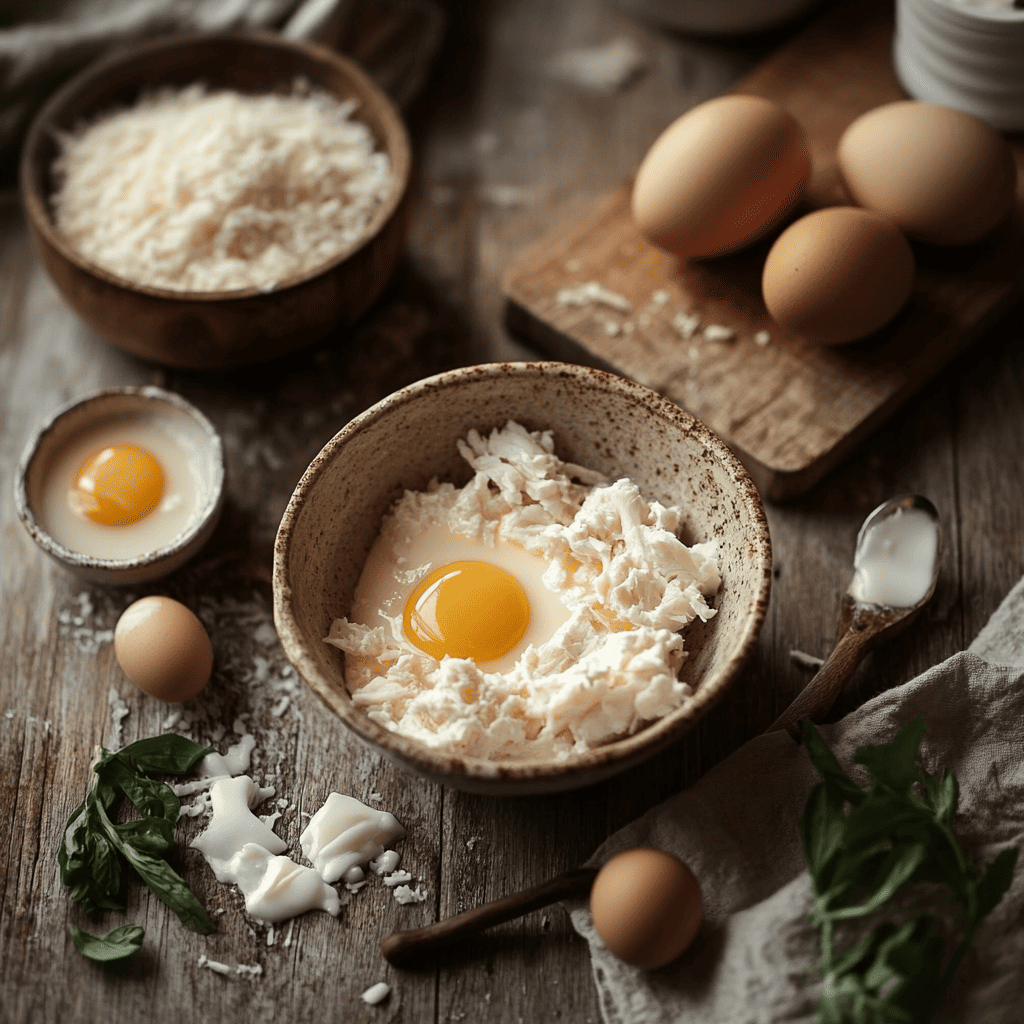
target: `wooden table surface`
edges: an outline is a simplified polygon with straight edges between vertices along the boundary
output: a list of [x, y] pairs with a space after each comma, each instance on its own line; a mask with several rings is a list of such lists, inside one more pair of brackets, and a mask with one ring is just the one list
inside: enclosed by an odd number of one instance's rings
[[[774, 589], [759, 647], [727, 700], [673, 750], [613, 781], [565, 795], [507, 800], [470, 796], [423, 783], [360, 748], [295, 681], [271, 631], [270, 577], [274, 533], [291, 490], [318, 449], [355, 414], [401, 385], [452, 366], [533, 355], [503, 329], [499, 277], [513, 257], [557, 220], [570, 219], [630, 173], [663, 126], [686, 107], [717, 94], [790, 36], [787, 31], [736, 44], [660, 33], [595, 0], [491, 2], [474, 5], [472, 17], [454, 15], [433, 81], [409, 113], [420, 173], [407, 259], [389, 293], [351, 335], [333, 337], [276, 364], [221, 374], [170, 373], [117, 352], [83, 326], [65, 306], [28, 248], [16, 193], [0, 200], [0, 827], [0, 1020], [21, 1022], [314, 1020], [440, 1022], [600, 1021], [587, 950], [558, 905], [496, 929], [475, 946], [476, 956], [418, 972], [394, 971], [379, 957], [378, 941], [394, 928], [415, 927], [547, 878], [586, 859], [611, 832], [687, 784], [772, 722], [811, 676], [789, 653], [828, 654], [857, 530], [866, 513], [889, 496], [912, 491], [929, 496], [941, 513], [947, 536], [937, 597], [913, 628], [865, 661], [834, 710], [833, 718], [965, 647], [1024, 569], [1024, 309], [1018, 307], [934, 380], [851, 458], [796, 503], [767, 506], [774, 551]], [[273, 784], [288, 806], [276, 829], [296, 851], [298, 831], [331, 789], [391, 810], [407, 828], [402, 861], [430, 894], [424, 903], [399, 906], [379, 881], [347, 900], [339, 919], [312, 913], [273, 934], [244, 915], [238, 890], [217, 883], [199, 853], [186, 848], [203, 823], [183, 818], [175, 864], [216, 918], [212, 936], [193, 935], [147, 891], [133, 887], [128, 909], [91, 926], [59, 880], [56, 853], [64, 821], [86, 792], [93, 745], [117, 743], [111, 700], [124, 700], [121, 743], [162, 732], [172, 709], [138, 693], [115, 664], [109, 632], [132, 597], [151, 592], [173, 595], [198, 610], [212, 633], [217, 663], [211, 685], [177, 723], [196, 739], [225, 749], [242, 723], [258, 738], [253, 773]], [[73, 396], [103, 385], [152, 382], [178, 391], [206, 412], [225, 436], [231, 494], [223, 521], [210, 545], [176, 576], [132, 593], [84, 584], [44, 559], [16, 518], [10, 488], [20, 452], [40, 418]], [[650, 62], [648, 73], [623, 91], [602, 94], [553, 79], [545, 72], [556, 53], [625, 35], [637, 41]], [[136, 978], [113, 979], [82, 958], [68, 936], [69, 923], [104, 930], [124, 922], [147, 928]], [[196, 966], [200, 955], [232, 965], [260, 965], [262, 974], [225, 977]], [[393, 986], [385, 1003], [367, 1007], [359, 995], [378, 980]]]

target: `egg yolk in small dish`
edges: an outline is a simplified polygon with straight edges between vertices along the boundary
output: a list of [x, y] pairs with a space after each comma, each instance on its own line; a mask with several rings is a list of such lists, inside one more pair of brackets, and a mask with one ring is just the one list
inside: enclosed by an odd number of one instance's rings
[[35, 512], [41, 528], [66, 549], [88, 557], [119, 560], [137, 558], [165, 548], [187, 531], [203, 507], [209, 490], [207, 456], [200, 433], [182, 414], [145, 411], [132, 415], [121, 415], [99, 420], [66, 439], [54, 451], [47, 466]]
[[131, 444], [111, 444], [92, 454], [80, 467], [69, 490], [69, 500], [76, 511], [101, 525], [115, 527], [129, 525], [149, 515], [159, 504], [164, 492], [165, 480], [163, 468], [157, 458], [147, 449]]
[[426, 575], [412, 592], [405, 606], [404, 617], [405, 633], [410, 641], [430, 656], [439, 660], [443, 657], [469, 658], [479, 663], [487, 663], [503, 657], [515, 648], [526, 632], [530, 621], [529, 603], [523, 587], [513, 575], [500, 567], [485, 562], [466, 560], [448, 564]]

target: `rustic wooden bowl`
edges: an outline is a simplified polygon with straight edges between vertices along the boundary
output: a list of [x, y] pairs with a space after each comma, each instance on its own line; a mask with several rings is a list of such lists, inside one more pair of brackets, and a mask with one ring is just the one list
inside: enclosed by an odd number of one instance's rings
[[[334, 328], [354, 322], [380, 295], [397, 264], [405, 236], [411, 148], [401, 116], [386, 95], [351, 61], [324, 47], [271, 35], [222, 33], [167, 36], [99, 61], [68, 82], [43, 107], [32, 124], [20, 160], [20, 185], [31, 236], [42, 262], [69, 305], [102, 336], [131, 353], [165, 365], [198, 369], [221, 369], [279, 356], [318, 339]], [[101, 268], [79, 255], [56, 230], [50, 199], [56, 188], [51, 171], [59, 150], [55, 135], [110, 109], [132, 104], [141, 91], [161, 86], [181, 87], [202, 80], [212, 89], [227, 88], [249, 93], [288, 92], [297, 76], [341, 99], [357, 98], [359, 119], [366, 123], [392, 162], [392, 192], [378, 209], [361, 240], [314, 271], [278, 282], [272, 290], [249, 289], [217, 292], [186, 292], [135, 284]]]
[[[276, 541], [273, 578], [275, 624], [287, 655], [315, 694], [361, 740], [409, 770], [456, 788], [498, 795], [549, 792], [583, 786], [630, 768], [668, 746], [699, 722], [724, 695], [754, 647], [766, 613], [771, 579], [771, 549], [764, 508], [750, 478], [727, 446], [703, 424], [677, 406], [641, 385], [596, 369], [553, 362], [482, 365], [450, 371], [403, 388], [355, 418], [328, 442], [303, 475], [284, 513]], [[348, 613], [358, 579], [385, 512], [405, 489], [423, 489], [432, 477], [462, 485], [471, 475], [455, 444], [474, 427], [484, 432], [513, 418], [531, 430], [553, 429], [557, 454], [565, 460], [636, 481], [646, 497], [684, 506], [688, 515], [681, 538], [688, 543], [719, 538], [723, 587], [714, 602], [718, 612], [706, 625], [694, 620], [684, 632], [689, 653], [681, 676], [696, 688], [695, 700], [635, 734], [562, 762], [540, 761], [492, 762], [433, 750], [371, 721], [352, 701], [344, 683], [344, 654], [324, 641], [333, 620]]]

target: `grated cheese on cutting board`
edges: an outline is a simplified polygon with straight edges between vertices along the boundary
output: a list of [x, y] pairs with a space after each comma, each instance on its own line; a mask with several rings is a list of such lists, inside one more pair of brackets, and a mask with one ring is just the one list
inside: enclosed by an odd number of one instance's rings
[[94, 263], [130, 281], [175, 290], [214, 291], [258, 287], [269, 291], [277, 282], [323, 264], [358, 240], [391, 186], [391, 167], [386, 153], [378, 152], [370, 129], [352, 117], [357, 101], [340, 101], [297, 80], [292, 94], [247, 95], [229, 91], [208, 92], [202, 84], [146, 94], [131, 108], [118, 110], [59, 138], [62, 151], [54, 166], [60, 186], [54, 198], [57, 226], [79, 252]]

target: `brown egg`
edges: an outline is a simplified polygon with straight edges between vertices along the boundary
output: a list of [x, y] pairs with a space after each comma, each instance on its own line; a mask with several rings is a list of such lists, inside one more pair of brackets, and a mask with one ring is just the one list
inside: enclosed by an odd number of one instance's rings
[[756, 96], [730, 95], [717, 98], [694, 107], [671, 124], [653, 144], [637, 172], [632, 199], [633, 215], [641, 233], [652, 243], [686, 260], [727, 253], [748, 245], [780, 221], [799, 200], [810, 170], [810, 159], [803, 131], [792, 115], [773, 102]]
[[144, 692], [162, 701], [177, 702], [190, 700], [201, 692], [210, 678], [213, 660], [212, 646], [205, 628], [193, 612], [179, 602], [164, 596], [149, 596], [136, 601], [123, 612], [115, 628], [114, 644], [116, 658], [129, 679]]
[[889, 220], [876, 213], [853, 207], [832, 207], [813, 212], [797, 220], [783, 231], [768, 253], [762, 275], [762, 293], [767, 310], [779, 325], [813, 342], [831, 345], [855, 341], [875, 332], [895, 316], [910, 296], [915, 270], [914, 254], [902, 233]]
[[622, 960], [645, 969], [652, 969], [666, 965], [681, 955], [694, 939], [702, 921], [702, 903], [699, 885], [688, 867], [672, 854], [653, 848], [638, 848], [625, 851], [612, 858], [599, 871], [591, 888], [590, 907], [595, 929], [609, 950]]
[[1010, 147], [998, 133], [974, 115], [948, 107], [908, 100], [877, 107], [853, 121], [838, 143], [837, 164], [853, 202], [890, 218], [911, 237], [939, 245], [959, 245], [977, 241], [993, 230], [1009, 214], [1014, 202], [1016, 171]]

